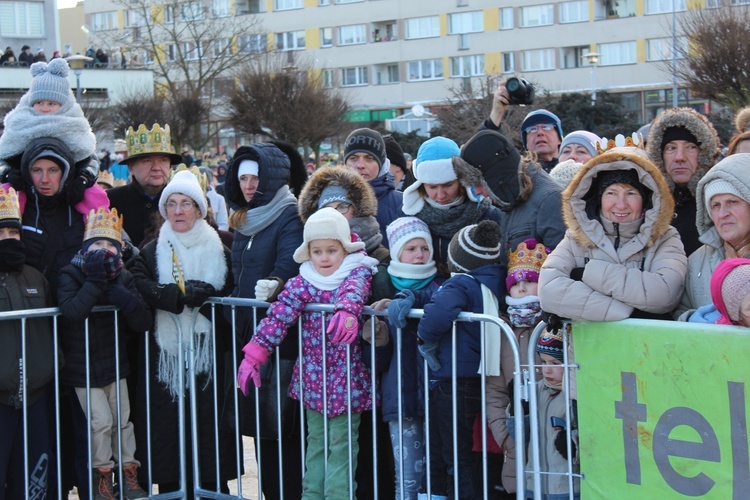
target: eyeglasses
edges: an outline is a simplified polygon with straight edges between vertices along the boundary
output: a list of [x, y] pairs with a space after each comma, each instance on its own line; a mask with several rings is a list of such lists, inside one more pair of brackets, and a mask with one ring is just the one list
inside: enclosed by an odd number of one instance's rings
[[196, 206], [195, 202], [190, 202], [186, 201], [179, 203], [174, 201], [170, 201], [165, 204], [167, 210], [173, 212], [179, 207], [183, 211], [188, 211]]
[[541, 130], [545, 131], [549, 131], [555, 129], [555, 125], [550, 123], [546, 123], [544, 124], [534, 125], [526, 128], [524, 131], [527, 134], [535, 134]]
[[343, 202], [335, 206], [330, 208], [335, 208], [340, 214], [344, 214], [348, 212], [351, 207], [352, 209], [352, 204]]

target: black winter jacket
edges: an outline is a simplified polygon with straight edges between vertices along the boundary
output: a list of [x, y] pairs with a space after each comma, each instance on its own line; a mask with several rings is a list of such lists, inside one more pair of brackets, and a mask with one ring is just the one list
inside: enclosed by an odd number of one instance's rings
[[[143, 241], [146, 234], [152, 232], [154, 221], [159, 217], [158, 206], [161, 192], [154, 198], [149, 197], [134, 179], [129, 184], [108, 190], [107, 194], [110, 200], [111, 207], [116, 209], [123, 217], [123, 228], [130, 238], [134, 246], [141, 248], [145, 242]], [[160, 224], [162, 219], [158, 218]]]

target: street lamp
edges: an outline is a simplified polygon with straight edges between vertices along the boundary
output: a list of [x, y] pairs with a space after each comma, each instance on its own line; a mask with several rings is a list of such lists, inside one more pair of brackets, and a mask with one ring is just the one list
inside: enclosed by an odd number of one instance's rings
[[80, 77], [82, 73], [84, 67], [86, 63], [94, 60], [90, 57], [89, 57], [78, 54], [70, 56], [66, 58], [66, 60], [76, 76], [77, 87], [76, 90], [76, 100], [80, 105], [81, 99], [81, 92]]
[[587, 60], [591, 67], [591, 86], [592, 90], [591, 101], [591, 106], [595, 105], [596, 99], [596, 88], [595, 69], [598, 63], [601, 54], [594, 52], [590, 52], [580, 57]]

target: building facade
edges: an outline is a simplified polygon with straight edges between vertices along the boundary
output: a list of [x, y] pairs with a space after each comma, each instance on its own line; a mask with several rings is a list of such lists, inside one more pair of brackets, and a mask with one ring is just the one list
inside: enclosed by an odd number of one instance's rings
[[57, 4], [56, 0], [30, 1], [16, 1], [0, 0], [0, 49], [4, 51], [6, 47], [10, 47], [15, 54], [17, 60], [23, 46], [29, 45], [32, 55], [36, 55], [41, 48], [47, 59], [51, 58], [55, 50], [59, 50], [58, 17]]

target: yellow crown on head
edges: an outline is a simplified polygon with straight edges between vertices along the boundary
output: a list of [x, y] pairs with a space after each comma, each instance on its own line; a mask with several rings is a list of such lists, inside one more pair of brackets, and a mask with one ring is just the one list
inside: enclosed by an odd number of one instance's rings
[[[508, 275], [521, 272], [522, 276], [525, 272], [533, 272], [538, 274], [543, 264], [549, 253], [549, 249], [542, 243], [536, 243], [536, 241], [530, 239], [520, 243], [515, 251], [511, 251], [509, 255], [508, 268]], [[528, 248], [527, 243], [533, 246]]]
[[123, 220], [115, 208], [109, 209], [103, 206], [90, 211], [87, 218], [84, 236], [84, 241], [92, 239], [108, 238], [117, 242], [122, 246], [122, 230]]
[[642, 134], [635, 132], [630, 136], [625, 137], [621, 134], [617, 134], [614, 139], [607, 139], [606, 137], [602, 137], [596, 144], [597, 154], [601, 154], [611, 149], [618, 147], [633, 147], [641, 149], [644, 149], [644, 143]]
[[206, 194], [208, 184], [206, 175], [200, 171], [200, 168], [196, 166], [193, 166], [189, 168], [184, 163], [180, 163], [175, 170], [172, 171], [170, 175], [170, 181], [178, 172], [183, 171], [187, 171], [193, 174], [197, 179], [202, 190], [204, 195]]
[[97, 179], [97, 183], [102, 183], [110, 187], [110, 188], [114, 186], [114, 176], [111, 172], [107, 171], [99, 171]]
[[126, 133], [126, 140], [129, 158], [135, 155], [152, 154], [165, 154], [169, 155], [176, 154], [174, 148], [171, 143], [171, 135], [169, 125], [165, 125], [163, 129], [158, 123], [155, 123], [150, 131], [145, 124], [141, 124], [136, 131], [131, 125]]
[[0, 186], [0, 220], [15, 219], [20, 221], [21, 217], [20, 206], [18, 196], [14, 188], [8, 186], [7, 191], [4, 187]]

